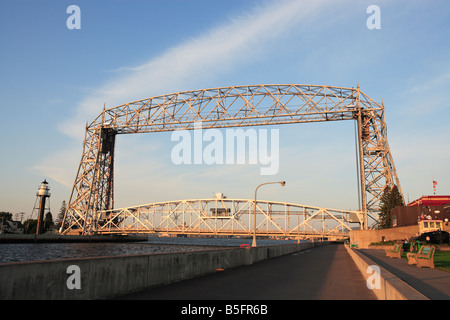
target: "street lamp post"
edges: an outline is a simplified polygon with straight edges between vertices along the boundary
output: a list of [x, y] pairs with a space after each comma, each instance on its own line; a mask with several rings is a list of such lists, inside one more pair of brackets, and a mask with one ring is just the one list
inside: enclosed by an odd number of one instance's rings
[[269, 184], [281, 184], [281, 186], [285, 186], [286, 182], [284, 181], [280, 181], [282, 182], [271, 182], [260, 184], [255, 190], [254, 210], [254, 225], [253, 236], [252, 247], [257, 247], [256, 240], [256, 207], [257, 195], [257, 191], [261, 186]]

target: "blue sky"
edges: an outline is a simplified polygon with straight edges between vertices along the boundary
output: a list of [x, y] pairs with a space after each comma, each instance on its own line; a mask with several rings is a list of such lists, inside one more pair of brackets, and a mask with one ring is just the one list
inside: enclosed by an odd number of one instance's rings
[[[0, 211], [31, 213], [39, 183], [46, 178], [50, 183], [52, 212], [56, 215], [63, 200], [68, 200], [81, 156], [85, 125], [100, 113], [103, 106], [113, 107], [127, 102], [180, 91], [236, 85], [291, 83], [356, 87], [357, 81], [365, 93], [376, 101], [384, 100], [389, 142], [405, 198], [411, 200], [432, 193], [432, 179], [438, 181], [437, 194], [450, 194], [450, 91], [450, 3], [446, 1], [305, 1], [208, 0], [125, 1], [0, 0], [0, 90], [2, 114], [0, 127], [2, 156], [0, 160]], [[174, 145], [169, 134], [149, 134], [117, 137], [115, 203], [119, 207], [167, 200], [210, 197], [218, 191], [235, 198], [252, 198], [255, 187], [262, 182], [286, 180], [286, 187], [268, 186], [259, 192], [259, 198], [343, 209], [357, 209], [354, 127], [352, 121], [280, 126], [280, 169], [278, 175], [267, 177], [259, 175], [259, 166], [177, 166], [170, 162], [170, 152]], [[68, 30], [66, 8], [73, 3], [81, 8], [81, 30]], [[381, 10], [381, 30], [369, 30], [366, 25], [368, 5], [377, 4]]]

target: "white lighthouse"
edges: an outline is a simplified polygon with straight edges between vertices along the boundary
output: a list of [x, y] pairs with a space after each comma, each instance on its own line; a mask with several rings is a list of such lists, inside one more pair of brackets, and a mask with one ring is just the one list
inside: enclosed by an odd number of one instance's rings
[[43, 225], [44, 213], [46, 209], [47, 208], [49, 212], [49, 199], [46, 198], [50, 198], [50, 190], [48, 186], [48, 183], [45, 179], [41, 184], [41, 185], [36, 195], [37, 197], [35, 202], [39, 201], [38, 216], [38, 222], [36, 232], [36, 234], [40, 234], [42, 233]]

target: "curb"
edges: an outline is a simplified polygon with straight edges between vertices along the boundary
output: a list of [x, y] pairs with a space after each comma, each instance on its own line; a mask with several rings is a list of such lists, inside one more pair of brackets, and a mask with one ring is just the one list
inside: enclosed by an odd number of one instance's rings
[[370, 279], [374, 275], [372, 266], [376, 266], [380, 270], [379, 287], [372, 289], [372, 290], [378, 300], [430, 300], [422, 294], [400, 279], [382, 267], [375, 264], [372, 260], [358, 252], [358, 250], [352, 249], [346, 244], [345, 247], [368, 284]]

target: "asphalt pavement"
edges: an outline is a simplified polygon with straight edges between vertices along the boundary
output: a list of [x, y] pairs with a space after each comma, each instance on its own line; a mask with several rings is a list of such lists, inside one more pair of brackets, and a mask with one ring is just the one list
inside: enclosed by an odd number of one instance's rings
[[277, 300], [376, 300], [375, 296], [367, 286], [365, 280], [342, 244], [332, 244], [317, 247], [296, 253], [263, 261], [252, 265], [234, 268], [160, 287], [148, 289], [144, 291], [119, 297], [116, 299], [125, 300]]

